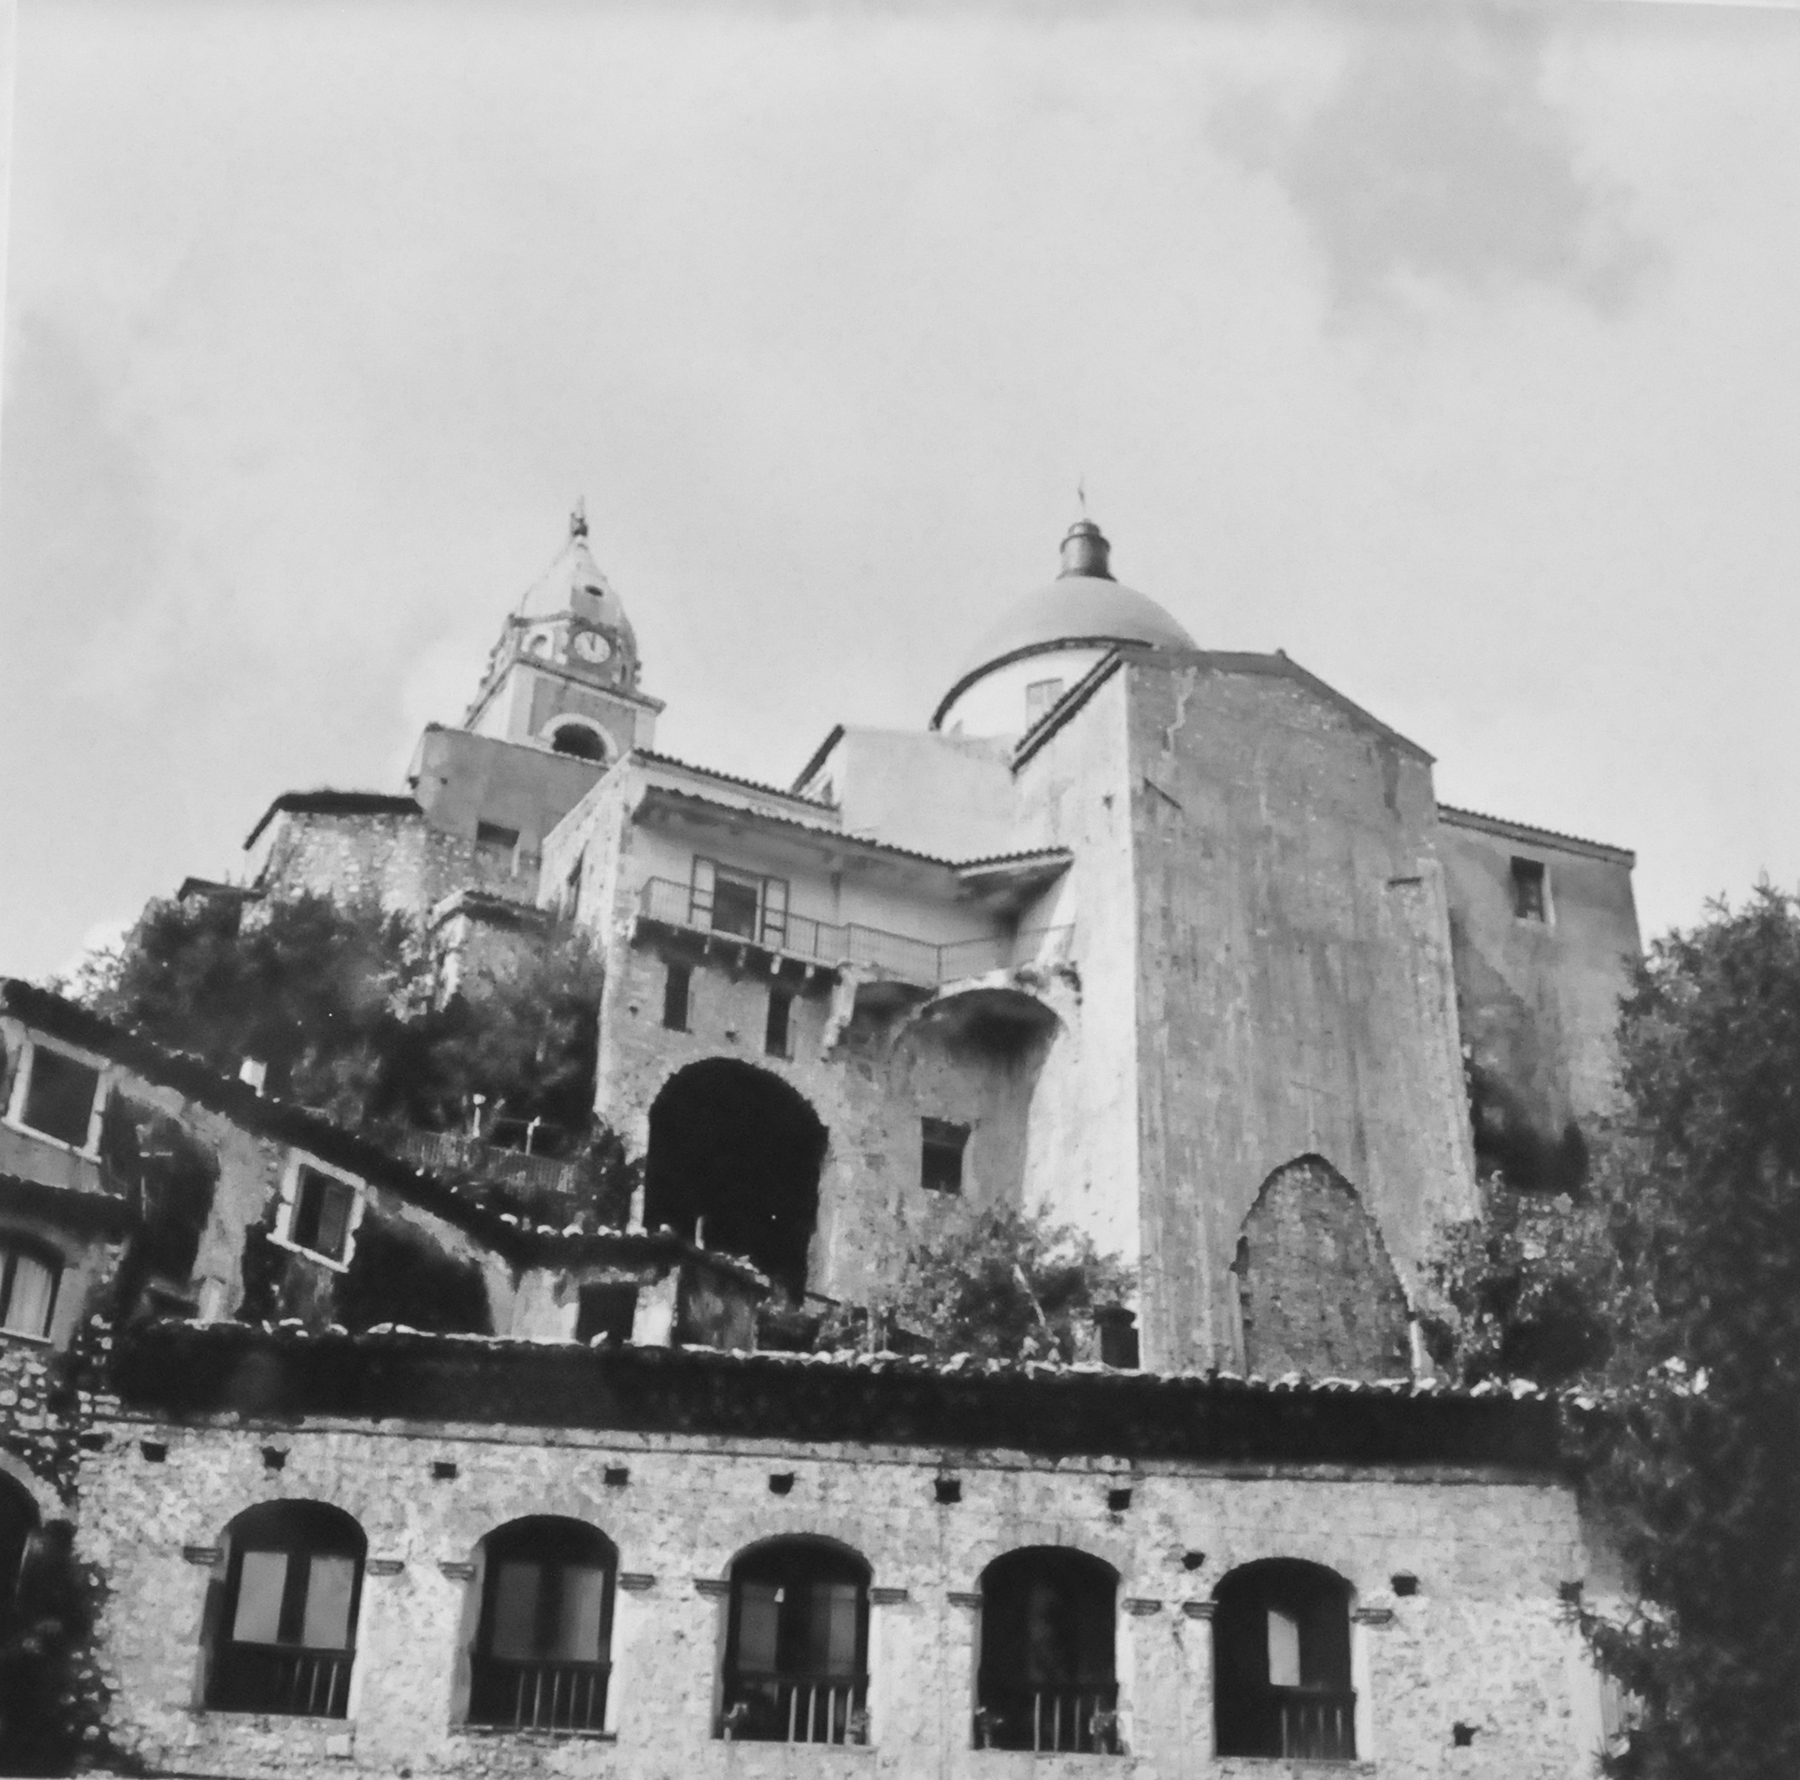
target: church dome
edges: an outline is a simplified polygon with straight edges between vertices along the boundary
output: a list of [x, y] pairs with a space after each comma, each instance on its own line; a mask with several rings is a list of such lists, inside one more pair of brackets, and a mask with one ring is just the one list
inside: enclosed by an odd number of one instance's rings
[[1188, 651], [1198, 646], [1182, 626], [1154, 599], [1113, 579], [1109, 565], [1110, 545], [1095, 523], [1084, 518], [1071, 528], [1062, 544], [1062, 568], [1056, 579], [1012, 602], [971, 652], [932, 719], [936, 728], [975, 684], [996, 671], [1032, 657], [1108, 648], [1121, 643]]

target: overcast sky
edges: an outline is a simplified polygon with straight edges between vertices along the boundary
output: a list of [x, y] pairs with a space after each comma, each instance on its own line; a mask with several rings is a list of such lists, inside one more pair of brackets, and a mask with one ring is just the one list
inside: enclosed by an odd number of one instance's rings
[[1800, 880], [1800, 15], [1790, 10], [1593, 4], [1548, 11], [1393, 5], [656, 6], [22, 0], [17, 22], [0, 497], [0, 971], [44, 973], [189, 873], [222, 874], [272, 795], [321, 785], [398, 789], [420, 724], [459, 719], [504, 612], [557, 550], [584, 495], [596, 554], [633, 614], [668, 752], [785, 783], [833, 720], [919, 725], [1000, 603], [1051, 574], [1082, 477], [1121, 578], [1161, 599], [1204, 645], [1286, 651], [1436, 754], [1442, 800], [1636, 848], [1645, 934], [1697, 918], [1708, 895]]

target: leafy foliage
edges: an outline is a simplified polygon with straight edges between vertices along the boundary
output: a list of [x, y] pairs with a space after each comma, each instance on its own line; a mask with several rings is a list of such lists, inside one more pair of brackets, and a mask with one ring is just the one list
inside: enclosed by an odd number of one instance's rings
[[248, 904], [216, 899], [152, 903], [117, 954], [72, 985], [96, 1011], [168, 1047], [196, 1054], [222, 1073], [235, 1074], [246, 1057], [266, 1064], [268, 1088], [359, 1128], [463, 1129], [479, 1096], [486, 1126], [543, 1124], [537, 1150], [577, 1151], [589, 1133], [602, 973], [600, 957], [583, 934], [567, 934], [507, 967], [469, 976], [454, 997], [438, 997], [439, 966], [413, 923], [372, 903], [343, 904], [323, 896], [304, 894]]
[[1519, 1221], [1466, 1248], [1449, 1281], [1466, 1315], [1457, 1357], [1466, 1374], [1518, 1368], [1555, 1383], [1575, 1376], [1602, 1394], [1590, 1420], [1589, 1490], [1623, 1562], [1630, 1604], [1618, 1613], [1594, 1602], [1579, 1617], [1598, 1659], [1641, 1703], [1641, 1722], [1609, 1768], [1647, 1780], [1749, 1780], [1800, 1773], [1800, 1338], [1800, 901], [1763, 886], [1741, 910], [1716, 905], [1703, 925], [1654, 944], [1623, 1007], [1620, 1034], [1624, 1111], [1597, 1145], [1586, 1213], [1553, 1232], [1522, 1236]]
[[541, 1120], [549, 1131], [533, 1147], [542, 1154], [572, 1151], [587, 1128], [592, 1109], [603, 969], [600, 955], [585, 934], [577, 929], [543, 949], [523, 955], [510, 966], [475, 977], [441, 1019], [435, 1050], [445, 1089], [455, 1098], [484, 1092], [495, 1116], [518, 1124]]
[[90, 1006], [162, 1045], [197, 1055], [222, 1073], [235, 1075], [245, 1058], [265, 1063], [269, 1090], [324, 1110], [351, 1124], [361, 1123], [405, 1097], [408, 1083], [396, 1077], [395, 1064], [407, 1061], [406, 1023], [430, 1020], [433, 965], [410, 922], [373, 905], [342, 905], [322, 895], [301, 895], [248, 905], [222, 899], [152, 902], [125, 942], [111, 970], [86, 982]]
[[[876, 1311], [940, 1359], [963, 1353], [986, 1359], [1077, 1359], [1094, 1351], [1097, 1312], [1123, 1303], [1136, 1291], [1132, 1272], [1115, 1256], [1102, 1254], [1084, 1233], [1016, 1210], [985, 1210], [918, 1243], [910, 1253], [894, 1297]], [[820, 1338], [829, 1346], [830, 1330]]]
[[93, 1665], [92, 1639], [96, 1607], [103, 1590], [96, 1571], [73, 1556], [73, 1529], [68, 1521], [53, 1521], [31, 1536], [15, 1586], [0, 1599], [0, 1775], [66, 1774], [84, 1759], [118, 1754], [107, 1747], [103, 1726], [108, 1694]]

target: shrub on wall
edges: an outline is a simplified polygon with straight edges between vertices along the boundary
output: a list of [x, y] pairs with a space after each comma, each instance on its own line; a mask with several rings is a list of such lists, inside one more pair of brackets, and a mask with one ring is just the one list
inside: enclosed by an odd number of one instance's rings
[[[985, 1210], [917, 1244], [909, 1253], [897, 1292], [868, 1312], [869, 1326], [884, 1331], [891, 1327], [899, 1339], [942, 1359], [964, 1352], [978, 1358], [1074, 1360], [1098, 1347], [1097, 1313], [1119, 1306], [1135, 1296], [1135, 1277], [1118, 1257], [1102, 1253], [1084, 1233], [1016, 1210]], [[850, 1332], [842, 1312], [819, 1334], [822, 1347], [842, 1341]]]

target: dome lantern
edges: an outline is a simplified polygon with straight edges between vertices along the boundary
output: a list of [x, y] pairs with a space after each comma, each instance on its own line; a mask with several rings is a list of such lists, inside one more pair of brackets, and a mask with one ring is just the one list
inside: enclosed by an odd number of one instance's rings
[[1061, 544], [1061, 565], [1058, 580], [1074, 576], [1113, 580], [1109, 566], [1110, 543], [1094, 522], [1083, 517], [1071, 527]]

